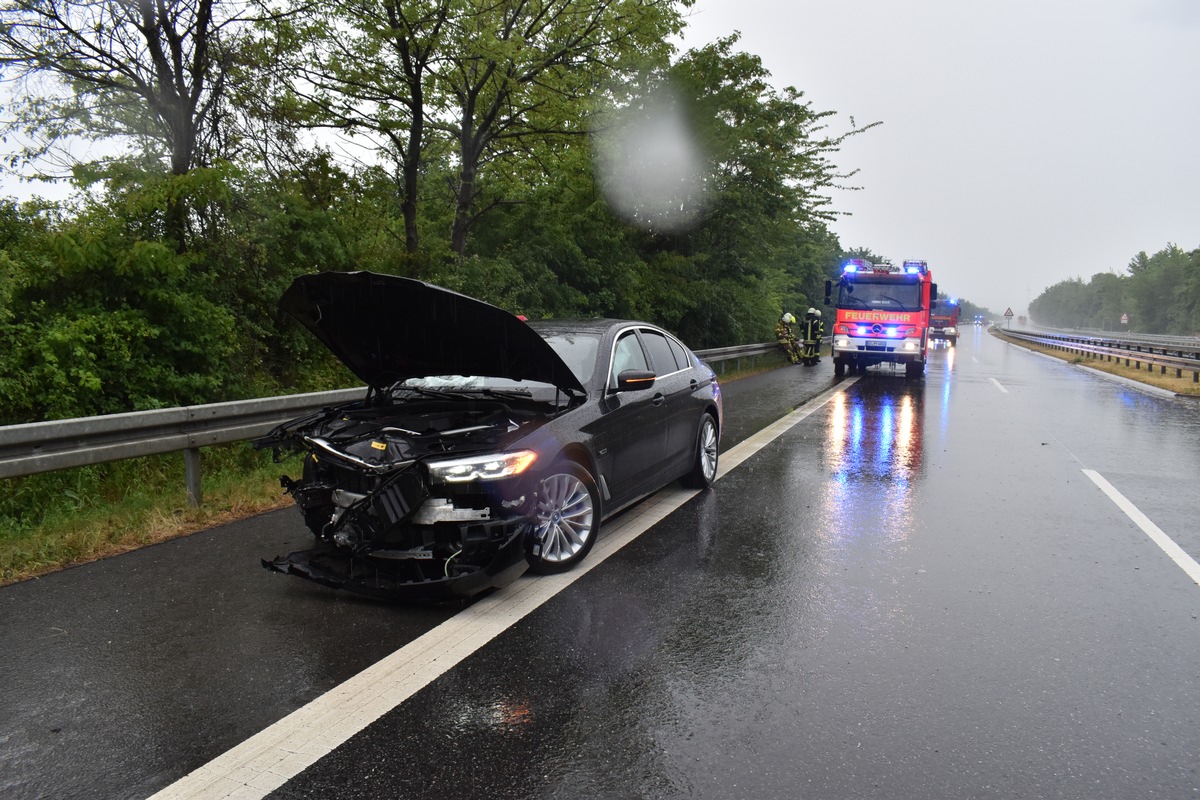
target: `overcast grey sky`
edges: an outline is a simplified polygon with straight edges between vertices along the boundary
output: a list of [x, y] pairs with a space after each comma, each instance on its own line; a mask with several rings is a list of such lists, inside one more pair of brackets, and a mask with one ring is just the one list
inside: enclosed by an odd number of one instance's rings
[[848, 0], [696, 0], [683, 46], [696, 48], [738, 29], [741, 50], [760, 56], [776, 87], [795, 86], [819, 110], [836, 111], [832, 131], [880, 120], [883, 125], [849, 140], [837, 160], [839, 167], [860, 169], [853, 182], [861, 191], [835, 193], [835, 207], [852, 215], [833, 225], [844, 247], [866, 247], [893, 260], [927, 259], [941, 290], [1001, 313], [1010, 305], [1017, 314], [1043, 289], [1065, 279], [1123, 270], [1138, 251], [1153, 253], [1173, 243], [1190, 251], [1200, 243], [1200, 0]]

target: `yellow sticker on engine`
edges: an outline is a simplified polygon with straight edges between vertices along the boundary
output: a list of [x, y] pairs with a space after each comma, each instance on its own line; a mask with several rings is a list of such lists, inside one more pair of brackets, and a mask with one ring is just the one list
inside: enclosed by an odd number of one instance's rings
[[371, 447], [378, 450], [386, 450], [388, 445], [384, 442], [378, 442], [374, 441], [371, 443]]

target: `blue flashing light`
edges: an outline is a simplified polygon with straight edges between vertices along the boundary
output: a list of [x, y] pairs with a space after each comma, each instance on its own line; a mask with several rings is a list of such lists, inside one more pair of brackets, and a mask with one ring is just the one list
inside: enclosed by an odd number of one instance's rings
[[850, 259], [844, 264], [843, 271], [845, 273], [854, 273], [860, 271], [870, 271], [870, 266], [864, 259]]
[[913, 265], [907, 265], [905, 269], [907, 274], [920, 274], [920, 267]]
[[857, 266], [852, 264], [846, 264], [844, 267], [844, 272], [849, 273], [857, 272]]

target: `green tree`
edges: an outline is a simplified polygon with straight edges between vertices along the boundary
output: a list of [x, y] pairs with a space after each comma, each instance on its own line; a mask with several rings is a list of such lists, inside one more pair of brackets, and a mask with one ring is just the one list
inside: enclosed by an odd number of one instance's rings
[[100, 205], [86, 207], [76, 218], [60, 221], [45, 212], [24, 211], [37, 232], [0, 251], [0, 267], [5, 273], [0, 336], [0, 425], [222, 400], [226, 358], [232, 350], [233, 321], [229, 312], [204, 299], [212, 291], [207, 278], [193, 267], [195, 256], [177, 253], [171, 246], [130, 236], [128, 222]]
[[368, 140], [367, 150], [384, 165], [395, 189], [402, 219], [404, 250], [414, 256], [420, 249], [419, 211], [422, 176], [436, 156], [428, 134], [428, 122], [441, 102], [435, 69], [448, 46], [449, 28], [472, 7], [458, 0], [335, 0], [322, 4], [294, 3], [295, 13], [272, 18], [263, 26], [269, 33], [262, 47], [272, 53], [273, 68], [266, 74], [280, 77], [282, 92], [266, 92], [259, 118], [287, 117], [296, 125], [315, 129], [326, 128]]
[[[508, 190], [509, 202], [497, 206], [472, 239], [470, 255], [461, 262], [435, 268], [431, 279], [470, 292], [473, 287], [488, 287], [490, 301], [535, 318], [553, 316], [593, 316], [655, 318], [655, 309], [644, 303], [643, 276], [646, 267], [634, 244], [634, 230], [611, 214], [595, 186], [590, 155], [582, 140], [556, 154], [558, 167], [542, 181]], [[480, 272], [487, 263], [495, 266], [495, 272], [487, 277]]]
[[1091, 318], [1085, 321], [1086, 327], [1102, 330], [1121, 330], [1120, 318], [1127, 310], [1126, 294], [1128, 279], [1123, 276], [1107, 272], [1094, 274], [1089, 283], [1089, 290], [1093, 296]]
[[630, 79], [645, 70], [665, 65], [672, 50], [669, 39], [684, 28], [679, 9], [692, 5], [692, 0], [506, 0], [479, 7], [454, 28], [457, 37], [437, 78], [452, 100], [431, 124], [454, 140], [458, 167], [450, 247], [454, 253], [464, 254], [469, 233], [480, 217], [504, 199], [484, 193], [481, 173], [494, 163], [504, 163], [513, 152], [529, 154], [548, 139], [585, 135], [587, 114], [593, 97], [607, 86]]
[[692, 0], [503, 0], [485, 4], [469, 0], [336, 0], [317, 6], [297, 4], [298, 15], [271, 29], [275, 42], [292, 42], [292, 48], [275, 45], [272, 52], [297, 54], [287, 69], [296, 77], [293, 96], [280, 102], [298, 108], [297, 117], [313, 127], [332, 127], [369, 141], [368, 149], [388, 165], [400, 199], [406, 252], [413, 255], [421, 251], [421, 219], [440, 219], [442, 214], [420, 214], [423, 202], [448, 205], [448, 248], [457, 258], [466, 255], [469, 235], [484, 215], [512, 199], [509, 191], [543, 179], [547, 170], [555, 170], [564, 139], [584, 137], [589, 106], [606, 85], [626, 80], [638, 71], [665, 65], [672, 48], [668, 40], [684, 27], [679, 9], [691, 5]]
[[1133, 306], [1130, 325], [1141, 331], [1156, 333], [1185, 333], [1190, 326], [1191, 313], [1185, 298], [1188, 285], [1189, 267], [1194, 263], [1187, 253], [1174, 244], [1148, 257], [1145, 252], [1138, 253], [1130, 262], [1127, 269], [1132, 278], [1129, 289], [1129, 298]]
[[[837, 261], [838, 245], [825, 226], [837, 216], [830, 207], [829, 191], [850, 175], [840, 173], [830, 159], [846, 139], [873, 126], [834, 136], [826, 130], [832, 112], [818, 111], [792, 86], [777, 91], [770, 83], [770, 74], [757, 56], [735, 50], [737, 35], [683, 55], [668, 74], [676, 97], [687, 98], [686, 116], [697, 133], [701, 149], [711, 160], [705, 183], [704, 207], [697, 227], [685, 232], [647, 233], [642, 248], [652, 274], [647, 283], [657, 295], [654, 304], [684, 308], [676, 328], [698, 347], [769, 339], [776, 319], [786, 303], [817, 304], [825, 275]], [[685, 260], [664, 257], [665, 253], [685, 256]]]
[[1191, 251], [1188, 256], [1188, 262], [1185, 268], [1185, 274], [1178, 298], [1182, 308], [1180, 316], [1182, 321], [1182, 333], [1195, 336], [1200, 336], [1200, 247]]
[[[208, 165], [223, 153], [222, 103], [244, 5], [209, 0], [173, 0], [122, 2], [115, 0], [81, 3], [68, 0], [8, 0], [0, 30], [0, 60], [8, 78], [24, 87], [13, 103], [9, 133], [21, 133], [28, 145], [17, 158], [33, 161], [53, 151], [64, 155], [71, 140], [79, 138], [92, 141], [127, 140], [129, 158], [152, 173], [159, 165], [172, 175], [181, 177], [198, 164]], [[186, 247], [187, 207], [176, 194], [166, 196], [165, 231], [181, 252]], [[100, 174], [87, 169], [80, 176]]]

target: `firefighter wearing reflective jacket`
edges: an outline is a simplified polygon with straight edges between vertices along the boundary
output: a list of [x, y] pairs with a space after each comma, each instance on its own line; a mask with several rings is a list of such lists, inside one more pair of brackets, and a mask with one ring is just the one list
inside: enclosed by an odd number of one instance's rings
[[820, 362], [820, 347], [823, 334], [823, 327], [820, 311], [814, 308], [809, 308], [806, 314], [806, 318], [803, 324], [803, 343], [802, 360], [805, 365], [814, 365]]
[[781, 317], [775, 328], [775, 332], [779, 345], [786, 355], [790, 363], [795, 364], [800, 363], [800, 347], [793, 326], [796, 322], [794, 315], [786, 311]]

